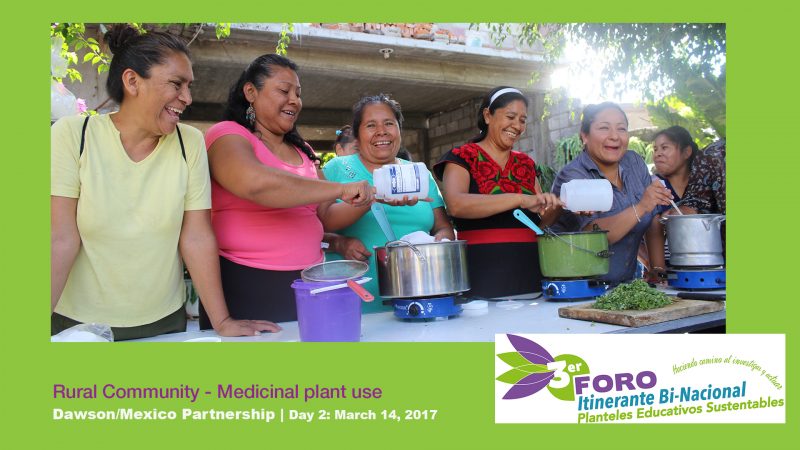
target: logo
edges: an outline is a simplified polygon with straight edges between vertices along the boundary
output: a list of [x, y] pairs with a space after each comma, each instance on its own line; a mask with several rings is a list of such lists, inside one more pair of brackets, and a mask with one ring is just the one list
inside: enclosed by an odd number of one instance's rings
[[511, 334], [506, 334], [507, 338], [516, 351], [497, 354], [497, 357], [510, 366], [510, 370], [497, 377], [498, 381], [513, 385], [502, 398], [506, 400], [521, 399], [537, 393], [546, 387], [555, 398], [565, 401], [575, 401], [575, 392], [573, 378], [579, 375], [585, 375], [590, 373], [588, 364], [580, 357], [572, 354], [565, 354], [554, 357], [542, 346], [531, 340]]

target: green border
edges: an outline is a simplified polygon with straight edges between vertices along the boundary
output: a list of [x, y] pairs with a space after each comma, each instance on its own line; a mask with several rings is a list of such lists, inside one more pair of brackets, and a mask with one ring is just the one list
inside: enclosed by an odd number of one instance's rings
[[[6, 13], [3, 69], [0, 80], [4, 95], [5, 148], [3, 154], [3, 278], [5, 310], [2, 419], [5, 443], [29, 449], [55, 445], [66, 449], [112, 445], [128, 448], [179, 446], [189, 448], [292, 445], [302, 449], [312, 444], [353, 447], [489, 448], [499, 446], [538, 446], [644, 448], [786, 446], [797, 433], [797, 413], [790, 407], [787, 411], [787, 425], [593, 426], [494, 425], [493, 344], [303, 344], [188, 346], [176, 344], [120, 344], [112, 346], [52, 345], [40, 338], [45, 332], [48, 265], [48, 210], [47, 53], [46, 27], [53, 16], [93, 22], [129, 19], [136, 14], [141, 22], [210, 21], [353, 21], [480, 21], [726, 21], [729, 35], [729, 136], [733, 149], [728, 165], [732, 203], [729, 215], [729, 333], [787, 333], [788, 356], [796, 354], [797, 307], [789, 286], [795, 279], [795, 200], [798, 159], [794, 143], [795, 25], [798, 9], [773, 0], [735, 7], [726, 1], [653, 3], [625, 0], [612, 2], [578, 1], [548, 3], [514, 0], [500, 3], [409, 1], [395, 3], [354, 1], [241, 2], [194, 2], [184, 5], [149, 0], [98, 4], [52, 1], [13, 5], [18, 14]], [[52, 407], [65, 404], [51, 400], [52, 383], [78, 384], [177, 385], [185, 383], [211, 388], [218, 382], [243, 384], [379, 386], [386, 392], [381, 400], [308, 403], [284, 401], [230, 403], [206, 401], [198, 406], [319, 408], [440, 409], [435, 423], [338, 422], [302, 424], [143, 422], [53, 422], [50, 417]], [[183, 406], [181, 402], [125, 402], [142, 408]], [[66, 405], [116, 406], [113, 401], [77, 401]], [[796, 380], [797, 357], [789, 357], [787, 373]]]

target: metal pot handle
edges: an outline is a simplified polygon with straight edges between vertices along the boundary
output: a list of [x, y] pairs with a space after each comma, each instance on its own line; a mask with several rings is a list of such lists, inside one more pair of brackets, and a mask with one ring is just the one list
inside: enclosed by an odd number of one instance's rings
[[713, 218], [712, 219], [704, 220], [702, 222], [706, 231], [710, 231], [712, 226], [716, 224], [717, 228], [721, 228], [721, 222], [725, 220], [726, 216], [725, 215], [721, 215]]
[[[385, 245], [387, 248], [392, 247], [398, 247], [405, 246], [410, 247], [420, 261], [420, 262], [425, 263], [426, 259], [419, 250], [416, 246], [407, 241], [403, 240], [396, 240], [390, 242]], [[388, 251], [387, 253], [387, 259], [388, 257]]]

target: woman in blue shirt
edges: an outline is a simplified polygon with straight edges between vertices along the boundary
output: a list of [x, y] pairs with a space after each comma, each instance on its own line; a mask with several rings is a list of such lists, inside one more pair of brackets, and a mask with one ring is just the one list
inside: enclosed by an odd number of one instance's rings
[[580, 135], [585, 149], [558, 173], [551, 192], [559, 195], [562, 184], [574, 179], [606, 179], [611, 183], [613, 191], [613, 202], [610, 211], [585, 215], [577, 215], [567, 211], [563, 213], [554, 229], [564, 231], [590, 231], [595, 224], [604, 230], [608, 230], [608, 239], [612, 253], [609, 273], [601, 278], [614, 284], [634, 279], [639, 245], [659, 205], [668, 205], [672, 197], [669, 190], [658, 180], [652, 181], [644, 160], [636, 152], [628, 150], [628, 120], [623, 110], [615, 103], [606, 102], [596, 105], [588, 105], [583, 112]]

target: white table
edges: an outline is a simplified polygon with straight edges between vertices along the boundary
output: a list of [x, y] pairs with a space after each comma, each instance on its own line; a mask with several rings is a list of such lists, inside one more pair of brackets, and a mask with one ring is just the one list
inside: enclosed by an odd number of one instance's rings
[[[531, 294], [512, 297], [513, 305], [506, 302], [490, 302], [485, 310], [465, 310], [455, 318], [429, 321], [411, 321], [398, 319], [390, 312], [362, 315], [361, 341], [368, 342], [494, 342], [495, 334], [514, 333], [650, 333], [693, 331], [725, 325], [725, 311], [671, 321], [644, 327], [634, 328], [558, 317], [559, 307], [584, 303], [594, 300], [573, 302], [549, 301]], [[277, 333], [270, 333], [252, 337], [220, 338], [226, 342], [295, 342], [300, 340], [297, 322], [280, 323], [283, 330]], [[188, 332], [169, 334], [137, 340], [141, 342], [181, 342], [191, 339], [218, 336], [212, 331], [200, 331], [191, 326]], [[663, 289], [666, 293], [675, 294], [675, 290]], [[517, 307], [512, 310], [508, 306]]]

